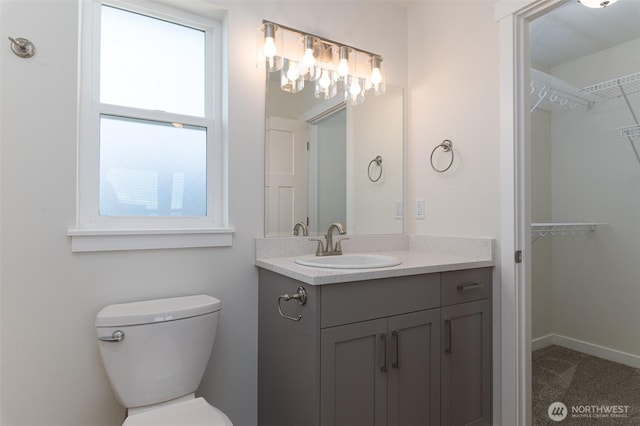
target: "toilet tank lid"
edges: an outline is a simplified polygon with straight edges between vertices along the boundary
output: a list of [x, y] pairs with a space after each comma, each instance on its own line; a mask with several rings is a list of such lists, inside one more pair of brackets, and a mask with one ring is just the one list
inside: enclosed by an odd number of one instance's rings
[[101, 309], [96, 318], [95, 323], [96, 327], [109, 327], [147, 324], [170, 321], [203, 315], [220, 310], [221, 304], [220, 300], [207, 295], [196, 295], [143, 301], [108, 305]]

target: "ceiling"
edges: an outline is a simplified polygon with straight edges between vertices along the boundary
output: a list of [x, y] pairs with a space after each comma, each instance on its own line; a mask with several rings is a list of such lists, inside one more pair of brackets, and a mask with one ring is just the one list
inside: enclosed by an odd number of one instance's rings
[[[606, 8], [592, 9], [584, 6], [576, 0], [571, 0], [536, 20], [531, 23], [531, 63], [534, 68], [547, 72], [553, 67], [640, 37], [640, 0], [620, 0]], [[637, 56], [640, 62], [640, 51]]]

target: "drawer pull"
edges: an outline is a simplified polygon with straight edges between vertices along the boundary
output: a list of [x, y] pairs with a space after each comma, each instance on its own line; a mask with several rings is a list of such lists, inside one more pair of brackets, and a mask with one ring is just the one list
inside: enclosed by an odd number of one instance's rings
[[393, 352], [394, 358], [393, 358], [391, 363], [391, 367], [397, 369], [399, 368], [399, 335], [398, 331], [392, 331], [393, 347]]
[[383, 360], [382, 364], [380, 367], [380, 371], [385, 372], [389, 371], [388, 370], [388, 355], [387, 334], [383, 332], [380, 336], [380, 343], [383, 354], [382, 356]]
[[445, 353], [451, 353], [452, 351], [452, 327], [451, 320], [447, 319], [444, 321], [445, 331]]
[[461, 284], [457, 286], [457, 290], [464, 293], [466, 291], [467, 291], [484, 288], [485, 284], [483, 283], [469, 283], [465, 284]]

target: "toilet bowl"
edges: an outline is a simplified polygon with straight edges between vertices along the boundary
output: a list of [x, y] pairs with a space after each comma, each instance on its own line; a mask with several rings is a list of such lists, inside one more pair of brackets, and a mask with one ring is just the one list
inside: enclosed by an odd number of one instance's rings
[[197, 295], [109, 305], [104, 307], [98, 314], [95, 322], [98, 338], [98, 344], [104, 367], [117, 400], [127, 409], [127, 416], [123, 424], [127, 426], [165, 425], [193, 426], [197, 425], [220, 426], [232, 426], [231, 421], [223, 412], [211, 405], [203, 398], [194, 396], [208, 363], [215, 338], [220, 311], [221, 301], [208, 295]]

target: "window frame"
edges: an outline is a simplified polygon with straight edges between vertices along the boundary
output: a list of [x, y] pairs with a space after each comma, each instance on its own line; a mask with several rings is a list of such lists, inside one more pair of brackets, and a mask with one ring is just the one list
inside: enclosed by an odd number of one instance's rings
[[[79, 106], [78, 158], [76, 227], [66, 233], [71, 237], [72, 251], [93, 251], [131, 249], [230, 246], [233, 230], [228, 224], [228, 208], [226, 143], [222, 134], [222, 26], [220, 22], [148, 1], [104, 0], [86, 0], [82, 2], [81, 22]], [[207, 215], [200, 217], [145, 217], [99, 216], [100, 180], [100, 118], [103, 114], [170, 123], [175, 122], [207, 129], [206, 163], [207, 173]], [[100, 103], [100, 53], [101, 9], [103, 4], [203, 31], [205, 35], [205, 115], [200, 117]]]

